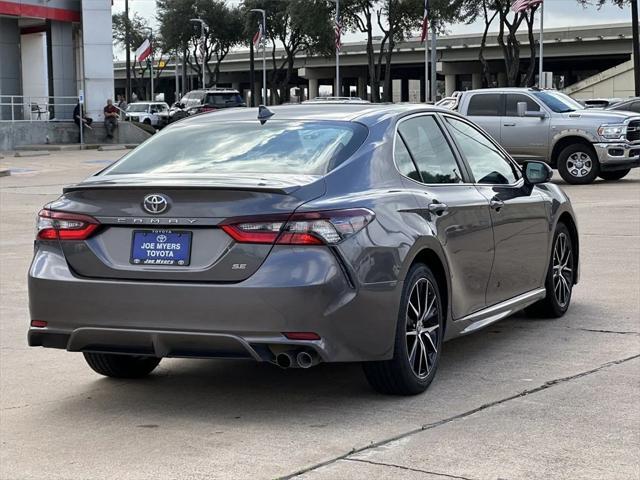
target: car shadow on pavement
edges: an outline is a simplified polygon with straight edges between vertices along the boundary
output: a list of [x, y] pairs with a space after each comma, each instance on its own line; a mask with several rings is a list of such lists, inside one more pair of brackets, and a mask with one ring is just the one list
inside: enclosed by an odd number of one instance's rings
[[[369, 387], [359, 364], [321, 364], [308, 370], [296, 369], [283, 370], [273, 365], [233, 360], [165, 359], [151, 376], [138, 380], [122, 380], [96, 377], [88, 383], [78, 383], [66, 400], [43, 408], [42, 414], [56, 416], [60, 421], [97, 412], [128, 416], [131, 422], [146, 424], [149, 418], [177, 418], [276, 424], [281, 428], [291, 422], [306, 421], [312, 426], [334, 421], [337, 409], [341, 412], [338, 416], [360, 414], [372, 408], [379, 410], [406, 408], [419, 416], [427, 404], [439, 405], [445, 410], [452, 391], [458, 391], [460, 395], [472, 397], [481, 390], [494, 394], [501, 393], [492, 385], [496, 380], [485, 377], [483, 371], [490, 371], [507, 360], [514, 366], [543, 360], [518, 357], [519, 353], [531, 354], [531, 340], [549, 328], [549, 322], [521, 317], [509, 319], [477, 333], [445, 343], [439, 371], [431, 387], [425, 394], [412, 397], [391, 397], [378, 394]], [[500, 376], [508, 379], [512, 375], [508, 372]]]

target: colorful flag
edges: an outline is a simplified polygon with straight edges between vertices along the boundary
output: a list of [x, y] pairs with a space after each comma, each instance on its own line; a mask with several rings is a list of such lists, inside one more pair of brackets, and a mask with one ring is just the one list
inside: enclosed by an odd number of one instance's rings
[[340, 21], [341, 20], [336, 20], [335, 31], [335, 45], [336, 51], [340, 51], [342, 46], [341, 37], [342, 29], [342, 25]]
[[421, 31], [421, 35], [420, 39], [421, 43], [424, 43], [427, 37], [428, 33], [428, 29], [429, 9], [429, 0], [425, 0], [424, 3], [424, 11], [422, 24]]
[[135, 52], [135, 57], [138, 62], [141, 63], [151, 55], [152, 49], [150, 40], [147, 38], [137, 49]]
[[544, 2], [541, 0], [515, 0], [511, 7], [512, 11], [516, 13], [520, 13], [524, 11], [534, 7]]
[[254, 35], [252, 41], [255, 49], [258, 50], [260, 47], [262, 42], [263, 36], [263, 26], [261, 22], [260, 21], [258, 30]]

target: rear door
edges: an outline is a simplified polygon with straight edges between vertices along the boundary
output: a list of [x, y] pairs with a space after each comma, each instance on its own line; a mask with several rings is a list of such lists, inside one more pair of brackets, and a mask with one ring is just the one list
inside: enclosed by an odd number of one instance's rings
[[473, 93], [468, 101], [466, 116], [486, 130], [496, 141], [501, 142], [502, 115], [504, 110], [504, 96], [499, 93]]
[[436, 115], [430, 114], [421, 114], [402, 119], [398, 124], [394, 154], [396, 165], [402, 174], [406, 176], [417, 198], [420, 214], [424, 220], [426, 232], [434, 232], [444, 249], [451, 274], [452, 290], [452, 314], [454, 318], [460, 318], [485, 307], [485, 294], [493, 260], [493, 236], [488, 201], [469, 181], [464, 167], [458, 160]]
[[[506, 93], [505, 112], [502, 121], [500, 143], [519, 163], [528, 160], [548, 161], [548, 157], [550, 137], [550, 115], [537, 101], [528, 95], [520, 93]], [[527, 111], [546, 112], [546, 118], [524, 117], [519, 117], [517, 111], [517, 105], [520, 101], [527, 103]]]
[[525, 184], [519, 169], [503, 152], [500, 148], [473, 125], [459, 118], [446, 115], [445, 122], [450, 133], [466, 161], [478, 192], [489, 201], [495, 248], [495, 253], [486, 295], [487, 306], [493, 305], [538, 288], [543, 285], [549, 258], [548, 248], [550, 219], [542, 196], [531, 186]]

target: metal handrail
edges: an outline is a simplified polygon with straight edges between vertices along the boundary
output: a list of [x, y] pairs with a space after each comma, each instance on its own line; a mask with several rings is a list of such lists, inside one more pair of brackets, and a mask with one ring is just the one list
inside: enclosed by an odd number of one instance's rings
[[[0, 94], [0, 122], [26, 122], [43, 121], [47, 122], [58, 121], [73, 121], [73, 116], [72, 112], [80, 99], [76, 96], [35, 96], [13, 95], [4, 95]], [[60, 115], [55, 112], [61, 109], [63, 113]], [[9, 114], [4, 113], [10, 110]], [[55, 114], [54, 118], [51, 117]]]

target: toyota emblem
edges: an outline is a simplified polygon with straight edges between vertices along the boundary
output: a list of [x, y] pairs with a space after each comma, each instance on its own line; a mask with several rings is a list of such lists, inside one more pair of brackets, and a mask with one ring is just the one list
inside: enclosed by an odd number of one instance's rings
[[159, 214], [163, 213], [168, 210], [169, 206], [168, 201], [166, 197], [160, 194], [149, 194], [144, 198], [143, 203], [143, 207], [146, 212], [153, 214]]

